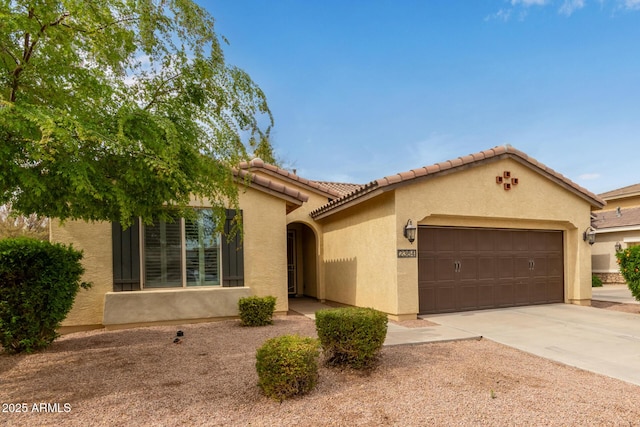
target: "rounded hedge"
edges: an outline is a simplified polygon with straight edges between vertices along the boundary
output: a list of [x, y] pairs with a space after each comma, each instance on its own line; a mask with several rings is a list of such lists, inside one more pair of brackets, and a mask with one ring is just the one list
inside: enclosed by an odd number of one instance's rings
[[87, 288], [91, 285], [80, 281], [85, 268], [81, 265], [82, 253], [71, 247], [28, 238], [0, 239], [0, 343], [5, 351], [12, 353], [31, 352], [45, 348], [58, 336], [57, 330], [71, 308], [77, 293], [81, 287]]
[[264, 326], [272, 324], [274, 320], [272, 320], [275, 309], [276, 301], [276, 297], [270, 296], [261, 297], [255, 296], [246, 297], [240, 298], [238, 304], [239, 314], [242, 326]]
[[258, 385], [267, 396], [280, 401], [293, 396], [306, 394], [315, 387], [318, 377], [318, 366], [317, 359], [319, 355], [319, 345], [317, 339], [295, 335], [286, 335], [267, 340], [256, 352], [256, 368], [259, 379]]
[[321, 310], [316, 313], [316, 328], [328, 365], [343, 365], [358, 369], [372, 368], [379, 351], [383, 345], [386, 337], [388, 320], [386, 314], [371, 308], [346, 307], [337, 309]]

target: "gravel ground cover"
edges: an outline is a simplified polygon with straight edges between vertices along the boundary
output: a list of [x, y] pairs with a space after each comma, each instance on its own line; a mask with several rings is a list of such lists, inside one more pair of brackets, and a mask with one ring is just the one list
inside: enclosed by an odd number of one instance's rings
[[[91, 331], [65, 335], [44, 352], [30, 355], [0, 356], [0, 424], [20, 426], [109, 426], [113, 425], [194, 426], [316, 426], [391, 425], [395, 426], [526, 425], [564, 426], [577, 425], [640, 425], [640, 387], [536, 357], [487, 340], [384, 347], [377, 368], [369, 373], [321, 367], [318, 387], [308, 395], [279, 403], [263, 396], [256, 384], [255, 351], [266, 339], [285, 334], [316, 335], [314, 322], [301, 315], [276, 317], [271, 327], [242, 328], [237, 320], [203, 324], [141, 328], [121, 331]], [[178, 328], [185, 333], [181, 343], [173, 344]]]

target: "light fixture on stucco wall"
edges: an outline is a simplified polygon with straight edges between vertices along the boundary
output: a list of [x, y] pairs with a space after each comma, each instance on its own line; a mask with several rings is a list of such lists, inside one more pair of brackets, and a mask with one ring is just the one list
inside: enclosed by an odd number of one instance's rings
[[590, 227], [587, 228], [583, 234], [583, 240], [591, 245], [595, 244], [596, 237], [596, 233], [594, 228], [590, 226]]
[[622, 246], [620, 242], [616, 242], [615, 246], [613, 247], [615, 247], [615, 251], [617, 252], [621, 252], [622, 250]]
[[408, 239], [411, 244], [415, 241], [417, 226], [413, 225], [411, 220], [410, 218], [404, 228], [404, 237]]

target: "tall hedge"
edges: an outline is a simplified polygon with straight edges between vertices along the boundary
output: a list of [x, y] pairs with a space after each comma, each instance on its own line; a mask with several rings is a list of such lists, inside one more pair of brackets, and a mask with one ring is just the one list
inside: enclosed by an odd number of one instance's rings
[[0, 343], [5, 351], [12, 353], [31, 352], [46, 348], [58, 335], [56, 331], [72, 307], [75, 297], [80, 288], [87, 288], [91, 285], [80, 280], [84, 270], [81, 264], [82, 253], [68, 246], [22, 237], [20, 238], [0, 240]]
[[621, 273], [636, 300], [640, 301], [640, 246], [635, 246], [616, 253], [617, 261], [619, 265]]

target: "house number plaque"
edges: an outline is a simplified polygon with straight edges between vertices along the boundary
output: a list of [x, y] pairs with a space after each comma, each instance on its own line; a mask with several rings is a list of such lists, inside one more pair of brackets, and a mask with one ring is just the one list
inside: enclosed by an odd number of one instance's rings
[[417, 250], [413, 249], [398, 249], [397, 252], [397, 257], [400, 258], [416, 258], [417, 256]]

